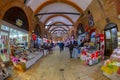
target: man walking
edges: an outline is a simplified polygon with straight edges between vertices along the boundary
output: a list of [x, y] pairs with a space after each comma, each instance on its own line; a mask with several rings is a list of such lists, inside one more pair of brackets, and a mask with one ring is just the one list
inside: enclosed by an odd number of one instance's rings
[[70, 58], [72, 58], [72, 55], [74, 46], [74, 42], [70, 41], [70, 43], [68, 47], [69, 47]]

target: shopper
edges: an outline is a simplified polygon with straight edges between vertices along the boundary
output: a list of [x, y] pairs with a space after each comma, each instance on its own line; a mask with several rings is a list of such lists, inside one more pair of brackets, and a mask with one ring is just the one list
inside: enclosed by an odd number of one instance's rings
[[64, 50], [64, 43], [62, 41], [59, 45], [60, 49], [60, 52]]
[[73, 49], [74, 47], [74, 42], [73, 44], [71, 40], [70, 43], [68, 47], [69, 48], [70, 58], [72, 58]]
[[76, 59], [78, 58], [78, 50], [79, 46], [78, 48], [78, 44], [79, 43], [75, 42], [72, 55], [73, 58]]

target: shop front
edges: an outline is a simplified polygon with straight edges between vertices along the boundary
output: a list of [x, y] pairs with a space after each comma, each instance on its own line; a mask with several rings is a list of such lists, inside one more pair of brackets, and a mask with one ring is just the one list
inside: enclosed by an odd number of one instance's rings
[[102, 70], [104, 75], [108, 77], [109, 79], [114, 80], [119, 80], [120, 78], [120, 32], [118, 32], [117, 25], [113, 23], [108, 24], [105, 28], [105, 42], [106, 40], [105, 44], [106, 48], [105, 46], [105, 56], [107, 56], [107, 60], [105, 60], [103, 66], [101, 67], [101, 71]]
[[7, 70], [6, 67], [7, 66], [11, 63], [11, 57], [16, 55], [20, 53], [22, 51], [28, 48], [28, 33], [29, 29], [28, 26], [29, 28], [28, 21], [26, 15], [23, 10], [17, 7], [13, 7], [9, 9], [4, 13], [4, 15], [0, 21], [0, 80], [2, 80], [8, 77], [9, 75]]
[[105, 56], [111, 57], [110, 56], [115, 48], [117, 48], [118, 44], [117, 41], [118, 37], [117, 39], [117, 33], [118, 29], [116, 24], [115, 23], [111, 23], [107, 25], [106, 25], [104, 30], [105, 38]]
[[2, 36], [3, 34], [8, 36], [8, 41], [7, 41], [9, 48], [8, 46], [9, 50], [9, 54], [14, 55], [18, 54], [19, 53], [25, 49], [28, 49], [28, 36], [29, 26], [27, 17], [25, 13], [21, 8], [17, 7], [13, 7], [9, 9], [5, 12], [5, 13], [0, 23], [1, 31], [2, 31], [1, 34]]
[[[26, 15], [23, 10], [17, 7], [12, 7], [14, 8], [10, 8], [5, 14], [3, 18], [0, 22], [0, 42], [2, 45], [1, 50], [2, 54], [0, 54], [2, 61], [7, 62], [5, 61], [10, 61], [14, 64], [13, 65], [17, 70], [24, 71], [26, 70], [35, 63], [37, 63], [35, 62], [41, 58], [43, 54], [40, 50], [32, 48], [28, 48], [29, 34], [28, 35], [29, 30], [29, 26], [27, 17], [26, 16]], [[38, 27], [37, 30], [39, 30]]]

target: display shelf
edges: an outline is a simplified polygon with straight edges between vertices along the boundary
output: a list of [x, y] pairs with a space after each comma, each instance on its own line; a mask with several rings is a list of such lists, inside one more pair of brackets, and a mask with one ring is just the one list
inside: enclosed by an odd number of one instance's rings
[[103, 75], [104, 75], [110, 79], [113, 80], [120, 80], [120, 48], [116, 48], [116, 50], [115, 48], [111, 56], [110, 55], [110, 59], [107, 59], [104, 63], [104, 64], [101, 68], [102, 72], [103, 70]]
[[103, 59], [103, 55], [101, 51], [100, 50], [90, 49], [84, 47], [82, 48], [81, 49], [81, 56], [80, 57], [82, 62], [88, 64], [90, 66], [94, 65], [101, 62]]
[[9, 61], [9, 56], [10, 51], [9, 48], [10, 50], [9, 46], [9, 42], [8, 44], [9, 40], [8, 42], [8, 37], [7, 33], [1, 32], [0, 35], [0, 56], [3, 62]]
[[30, 59], [25, 62], [26, 68], [27, 69], [31, 67], [32, 65], [36, 63], [36, 61], [38, 61], [43, 55], [43, 53], [38, 53], [40, 54], [37, 54], [34, 58]]
[[43, 55], [43, 52], [41, 51], [34, 50], [30, 49], [30, 51], [26, 50], [27, 51], [20, 53], [22, 54], [17, 54], [16, 56], [18, 57], [12, 57], [12, 61], [15, 68], [16, 67], [17, 70], [24, 72], [25, 71], [38, 61]]

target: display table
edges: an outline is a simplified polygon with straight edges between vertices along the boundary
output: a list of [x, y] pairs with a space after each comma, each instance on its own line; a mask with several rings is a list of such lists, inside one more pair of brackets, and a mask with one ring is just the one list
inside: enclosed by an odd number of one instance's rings
[[37, 61], [43, 56], [43, 52], [42, 54], [41, 52], [37, 54], [34, 58], [30, 59], [25, 62], [26, 66], [26, 68], [27, 70], [30, 66], [31, 68], [31, 64], [32, 66], [35, 62], [36, 64], [36, 60]]
[[[29, 53], [26, 58], [22, 57], [18, 58], [13, 58], [12, 60], [14, 67], [18, 70], [23, 72], [27, 69], [31, 67], [32, 65], [36, 63], [36, 61], [37, 61], [43, 56], [43, 52], [35, 52], [33, 53]], [[18, 61], [19, 59], [19, 63]]]
[[102, 72], [103, 70], [103, 75], [107, 76], [109, 79], [114, 80], [120, 80], [120, 48], [116, 48], [116, 50], [115, 48], [111, 56], [110, 55], [110, 59], [105, 60], [104, 63], [104, 64], [101, 68]]
[[26, 70], [27, 69], [33, 65], [35, 62], [36, 64], [36, 60], [37, 62], [43, 55], [43, 53], [41, 52], [37, 52], [37, 56], [36, 54], [34, 58], [33, 56], [33, 58], [28, 60], [25, 62], [26, 66]]
[[100, 50], [86, 49], [88, 48], [83, 47], [81, 50], [81, 54], [80, 58], [82, 62], [82, 63], [90, 65], [93, 65], [99, 63], [103, 58], [103, 56]]

